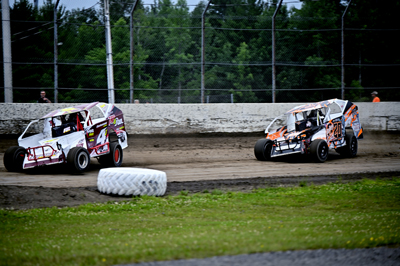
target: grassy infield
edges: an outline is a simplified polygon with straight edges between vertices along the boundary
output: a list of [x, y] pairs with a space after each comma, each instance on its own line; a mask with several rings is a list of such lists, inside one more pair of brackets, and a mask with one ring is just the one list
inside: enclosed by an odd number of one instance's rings
[[260, 189], [249, 193], [238, 193], [215, 191], [189, 195], [183, 192], [178, 196], [156, 197], [137, 197], [124, 203], [90, 204], [72, 208], [50, 208], [19, 211], [0, 210], [0, 265], [107, 265], [133, 262], [208, 257], [218, 255], [237, 254], [283, 250], [331, 248], [360, 248], [391, 245], [398, 245], [400, 241], [400, 178], [391, 180], [366, 180], [349, 184], [335, 183], [319, 186], [302, 183], [297, 187]]

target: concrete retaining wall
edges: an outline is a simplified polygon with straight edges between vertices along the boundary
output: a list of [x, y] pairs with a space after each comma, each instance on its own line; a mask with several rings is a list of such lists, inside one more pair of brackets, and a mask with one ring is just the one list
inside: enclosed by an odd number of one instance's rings
[[[233, 132], [262, 132], [273, 118], [300, 104], [296, 103], [278, 103], [274, 104], [248, 103], [246, 104], [116, 104], [124, 112], [127, 130], [131, 134], [155, 134], [188, 133]], [[0, 103], [0, 134], [20, 134], [31, 120], [36, 119], [55, 109], [70, 107], [72, 104], [57, 104], [15, 103], [11, 104]], [[359, 107], [361, 122], [365, 130], [400, 131], [400, 102], [382, 102], [380, 103], [356, 103]]]

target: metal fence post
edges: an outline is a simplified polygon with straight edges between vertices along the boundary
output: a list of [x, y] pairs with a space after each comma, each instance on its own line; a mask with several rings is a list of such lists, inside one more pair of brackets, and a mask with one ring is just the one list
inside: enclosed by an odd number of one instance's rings
[[350, 0], [342, 16], [341, 21], [341, 98], [345, 100], [345, 60], [344, 41], [344, 18], [350, 5], [352, 0]]
[[134, 45], [133, 26], [133, 14], [136, 8], [138, 1], [139, 0], [136, 0], [133, 5], [130, 14], [130, 103], [133, 103], [134, 95], [134, 70], [133, 61]]
[[234, 98], [233, 94], [230, 94], [231, 100], [232, 105], [234, 102]]
[[209, 0], [202, 14], [202, 24], [201, 26], [202, 30], [202, 34], [201, 53], [201, 103], [204, 103], [205, 83], [205, 15], [208, 8], [212, 0]]
[[275, 55], [276, 49], [275, 30], [275, 19], [278, 12], [281, 6], [283, 0], [280, 0], [273, 15], [272, 20], [272, 103], [275, 103], [276, 101], [275, 95], [276, 85], [276, 64], [275, 59], [276, 61]]
[[11, 40], [10, 19], [10, 15], [9, 0], [2, 0], [1, 9], [2, 7], [2, 27], [3, 49], [3, 56], [4, 78], [4, 103], [13, 103], [13, 96], [12, 73], [12, 59]]
[[59, 0], [57, 0], [54, 6], [53, 14], [54, 32], [54, 103], [58, 103], [58, 35], [57, 16], [57, 9], [59, 2]]
[[115, 103], [114, 86], [113, 64], [112, 51], [111, 34], [109, 6], [109, 0], [104, 0], [104, 7], [105, 25], [106, 45], [107, 71], [108, 99], [108, 103]]

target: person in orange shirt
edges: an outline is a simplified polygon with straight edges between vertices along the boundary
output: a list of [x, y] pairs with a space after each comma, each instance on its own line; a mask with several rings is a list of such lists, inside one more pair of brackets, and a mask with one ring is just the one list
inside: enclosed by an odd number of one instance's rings
[[377, 91], [373, 91], [371, 94], [371, 95], [373, 99], [372, 103], [373, 102], [380, 102], [380, 98], [376, 95], [378, 95], [378, 92]]

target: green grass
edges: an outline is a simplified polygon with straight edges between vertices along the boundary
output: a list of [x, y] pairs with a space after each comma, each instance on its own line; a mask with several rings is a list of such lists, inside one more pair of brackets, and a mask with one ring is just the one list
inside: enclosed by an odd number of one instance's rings
[[400, 179], [384, 180], [366, 180], [347, 184], [337, 183], [318, 186], [313, 185], [294, 187], [261, 189], [248, 193], [235, 193], [216, 190], [209, 193], [188, 194], [184, 192], [177, 196], [161, 197], [137, 197], [127, 202], [100, 204], [89, 204], [71, 208], [51, 208], [13, 211], [0, 209], [0, 265], [107, 265], [147, 261], [181, 259], [284, 250], [331, 248], [360, 248], [391, 245], [398, 245], [400, 241]]

